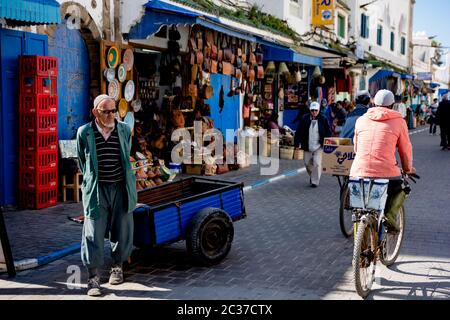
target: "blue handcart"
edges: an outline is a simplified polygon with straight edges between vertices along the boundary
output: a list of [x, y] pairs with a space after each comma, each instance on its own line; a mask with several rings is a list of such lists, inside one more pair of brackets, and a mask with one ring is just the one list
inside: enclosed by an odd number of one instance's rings
[[188, 253], [198, 262], [203, 265], [214, 265], [222, 261], [229, 254], [234, 235], [233, 222], [246, 218], [243, 189], [243, 183], [238, 183], [193, 177], [143, 190], [138, 192], [138, 206], [134, 211], [134, 245], [139, 248], [158, 247], [185, 239]]

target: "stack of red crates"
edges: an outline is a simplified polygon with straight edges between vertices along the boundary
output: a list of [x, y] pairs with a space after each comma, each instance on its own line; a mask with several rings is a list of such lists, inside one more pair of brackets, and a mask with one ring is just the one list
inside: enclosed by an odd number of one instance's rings
[[50, 207], [57, 203], [58, 185], [58, 125], [57, 121], [58, 113], [57, 80], [58, 70], [56, 58], [44, 56], [20, 56], [20, 86], [19, 109], [19, 139], [20, 143], [19, 162], [19, 186], [20, 190], [19, 203], [22, 208], [39, 209]]

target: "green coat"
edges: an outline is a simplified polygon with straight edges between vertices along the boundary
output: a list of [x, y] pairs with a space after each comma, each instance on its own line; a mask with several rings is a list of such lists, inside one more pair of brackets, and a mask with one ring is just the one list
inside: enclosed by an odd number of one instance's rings
[[[98, 164], [94, 131], [92, 126], [96, 124], [94, 121], [80, 127], [77, 132], [77, 148], [79, 164], [83, 176], [83, 180], [81, 188], [83, 201], [84, 213], [87, 218], [95, 220], [98, 219], [99, 215], [98, 174]], [[125, 123], [116, 121], [120, 143], [122, 165], [124, 169], [124, 175], [126, 183], [126, 188], [128, 195], [128, 212], [132, 212], [135, 208], [137, 201], [136, 178], [132, 170], [129, 158], [131, 149], [131, 133], [130, 129]]]

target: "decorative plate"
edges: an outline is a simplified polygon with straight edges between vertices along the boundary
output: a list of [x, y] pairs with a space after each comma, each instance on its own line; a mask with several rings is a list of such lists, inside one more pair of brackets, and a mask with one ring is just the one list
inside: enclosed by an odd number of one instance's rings
[[120, 92], [120, 84], [117, 79], [115, 79], [109, 83], [108, 88], [108, 95], [114, 98], [116, 101], [119, 100]]
[[115, 78], [115, 69], [111, 68], [108, 68], [104, 70], [104, 75], [108, 82], [110, 82], [114, 80]]
[[124, 91], [124, 96], [126, 101], [129, 102], [133, 99], [135, 92], [135, 86], [133, 80], [130, 80], [126, 83]]
[[123, 63], [125, 64], [126, 68], [127, 71], [131, 71], [133, 67], [134, 63], [134, 55], [132, 50], [130, 49], [126, 49], [123, 56]]
[[107, 58], [107, 62], [109, 67], [112, 68], [116, 68], [119, 63], [119, 58], [120, 58], [119, 54], [119, 50], [116, 46], [112, 46], [108, 51]]
[[140, 111], [142, 106], [141, 101], [140, 99], [135, 99], [137, 100], [134, 100], [131, 104], [132, 107], [134, 112], [138, 112]]
[[125, 63], [124, 65], [123, 63], [119, 65], [118, 70], [118, 78], [120, 82], [124, 82], [126, 79], [127, 73]]
[[119, 105], [118, 108], [119, 117], [122, 119], [126, 116], [127, 113], [129, 108], [128, 109], [128, 104], [126, 100], [124, 99], [120, 99]]

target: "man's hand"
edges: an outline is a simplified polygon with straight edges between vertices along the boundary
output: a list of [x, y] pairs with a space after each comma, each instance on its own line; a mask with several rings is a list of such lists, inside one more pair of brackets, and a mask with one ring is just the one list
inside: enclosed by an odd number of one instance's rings
[[411, 170], [412, 171], [407, 172], [406, 170], [406, 174], [408, 175], [415, 175], [417, 172], [415, 168], [413, 166]]

